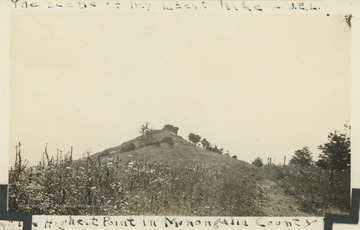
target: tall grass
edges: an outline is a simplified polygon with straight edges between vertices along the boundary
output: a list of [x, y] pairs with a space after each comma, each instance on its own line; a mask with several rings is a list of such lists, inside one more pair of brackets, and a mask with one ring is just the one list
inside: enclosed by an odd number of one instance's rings
[[[42, 163], [32, 167], [23, 167], [21, 171], [16, 171], [13, 167], [10, 171], [9, 191], [10, 197], [9, 207], [11, 211], [24, 212], [30, 212], [34, 214], [79, 215], [101, 214], [120, 215], [215, 215], [240, 216], [259, 215], [263, 214], [257, 201], [259, 192], [254, 180], [247, 175], [246, 169], [196, 163], [192, 165], [180, 162], [169, 165], [165, 162], [152, 162], [132, 161], [125, 163], [117, 159], [109, 158], [106, 163], [88, 156], [73, 162], [68, 154], [63, 159], [53, 160], [44, 158]], [[19, 166], [15, 163], [15, 168]]]
[[[56, 158], [49, 156], [46, 149], [42, 160], [35, 166], [28, 167], [25, 160], [21, 158], [20, 145], [16, 153], [16, 162], [9, 172], [9, 205], [10, 211], [21, 212], [30, 212], [35, 214], [76, 215], [159, 215], [234, 216], [257, 216], [266, 215], [263, 211], [264, 205], [263, 199], [266, 195], [258, 186], [265, 180], [271, 180], [283, 189], [284, 193], [293, 198], [299, 205], [302, 211], [314, 215], [323, 215], [327, 212], [335, 210], [345, 212], [349, 210], [350, 196], [350, 173], [331, 172], [314, 166], [305, 167], [285, 166], [244, 167], [195, 162], [191, 163], [179, 161], [169, 163], [161, 161], [147, 162], [136, 160], [126, 162], [107, 156], [95, 158], [88, 155], [76, 161], [72, 161], [72, 150], [64, 155], [58, 152]], [[283, 213], [284, 217], [292, 213]]]
[[342, 212], [340, 213], [348, 212], [350, 207], [350, 173], [339, 172], [337, 171], [332, 172], [315, 166], [297, 166], [292, 165], [288, 166], [282, 166], [264, 167], [264, 174], [279, 184], [283, 189], [285, 193], [295, 198], [295, 199], [300, 206], [302, 211], [314, 215], [318, 215], [322, 216], [328, 212]]

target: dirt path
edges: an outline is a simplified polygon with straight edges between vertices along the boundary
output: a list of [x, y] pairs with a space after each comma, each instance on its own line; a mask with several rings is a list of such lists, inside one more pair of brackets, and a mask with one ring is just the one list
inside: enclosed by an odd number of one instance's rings
[[308, 216], [310, 215], [299, 210], [299, 206], [296, 202], [295, 199], [285, 194], [283, 190], [276, 182], [266, 179], [259, 182], [259, 186], [261, 187], [264, 192], [264, 198], [260, 201], [266, 216]]

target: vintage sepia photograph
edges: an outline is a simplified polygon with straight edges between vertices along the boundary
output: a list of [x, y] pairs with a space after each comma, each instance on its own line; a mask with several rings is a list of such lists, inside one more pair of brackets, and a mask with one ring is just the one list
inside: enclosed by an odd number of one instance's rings
[[10, 82], [9, 93], [10, 113], [9, 124], [8, 211], [31, 213], [35, 215], [192, 216], [322, 216], [327, 213], [348, 214], [350, 206], [351, 125], [351, 28], [345, 15], [330, 14], [296, 15], [280, 14], [276, 15], [216, 14], [147, 14], [108, 12], [95, 12], [78, 14], [58, 11], [57, 12], [12, 12], [10, 16]]

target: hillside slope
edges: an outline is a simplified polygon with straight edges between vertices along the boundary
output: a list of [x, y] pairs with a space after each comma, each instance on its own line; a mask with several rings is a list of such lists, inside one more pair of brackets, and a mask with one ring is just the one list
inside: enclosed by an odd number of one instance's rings
[[[197, 147], [175, 134], [178, 128], [166, 124], [163, 130], [152, 130], [141, 136], [93, 155], [74, 160], [71, 155], [54, 159], [45, 158], [36, 166], [25, 167], [20, 160], [16, 162], [15, 167], [9, 171], [9, 210], [13, 212], [29, 212], [33, 214], [62, 215], [145, 215], [190, 216], [294, 216], [322, 215], [330, 212], [345, 213], [349, 210], [350, 174], [340, 172], [334, 173], [315, 166], [301, 166], [293, 165], [285, 166], [267, 165], [263, 167], [255, 167], [245, 162]], [[329, 183], [330, 175], [334, 183]], [[165, 130], [166, 127], [175, 131]]]
[[[118, 146], [107, 149], [102, 152], [94, 154], [92, 157], [99, 158], [102, 163], [107, 161], [108, 157], [119, 160], [123, 162], [136, 161], [143, 161], [147, 162], [162, 161], [166, 162], [171, 165], [171, 162], [183, 161], [190, 164], [199, 163], [210, 165], [221, 165], [228, 166], [235, 165], [243, 167], [251, 167], [251, 165], [243, 161], [230, 158], [195, 146], [182, 138], [171, 132], [166, 130], [151, 130], [145, 135], [140, 136], [132, 140], [125, 142]], [[132, 146], [129, 151], [128, 148], [129, 146]]]

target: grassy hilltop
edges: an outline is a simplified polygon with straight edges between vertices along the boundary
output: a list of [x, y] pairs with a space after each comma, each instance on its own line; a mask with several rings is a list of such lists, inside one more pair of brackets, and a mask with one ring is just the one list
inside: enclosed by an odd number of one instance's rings
[[125, 142], [119, 146], [107, 149], [102, 152], [91, 155], [95, 159], [100, 158], [101, 163], [106, 162], [108, 158], [116, 159], [124, 162], [135, 161], [144, 161], [149, 162], [163, 161], [169, 163], [170, 165], [175, 164], [178, 162], [183, 162], [189, 164], [195, 164], [200, 163], [206, 165], [228, 166], [251, 167], [251, 164], [240, 160], [236, 160], [195, 146], [188, 141], [170, 131], [164, 130], [150, 130], [147, 134], [138, 137], [132, 140]]

